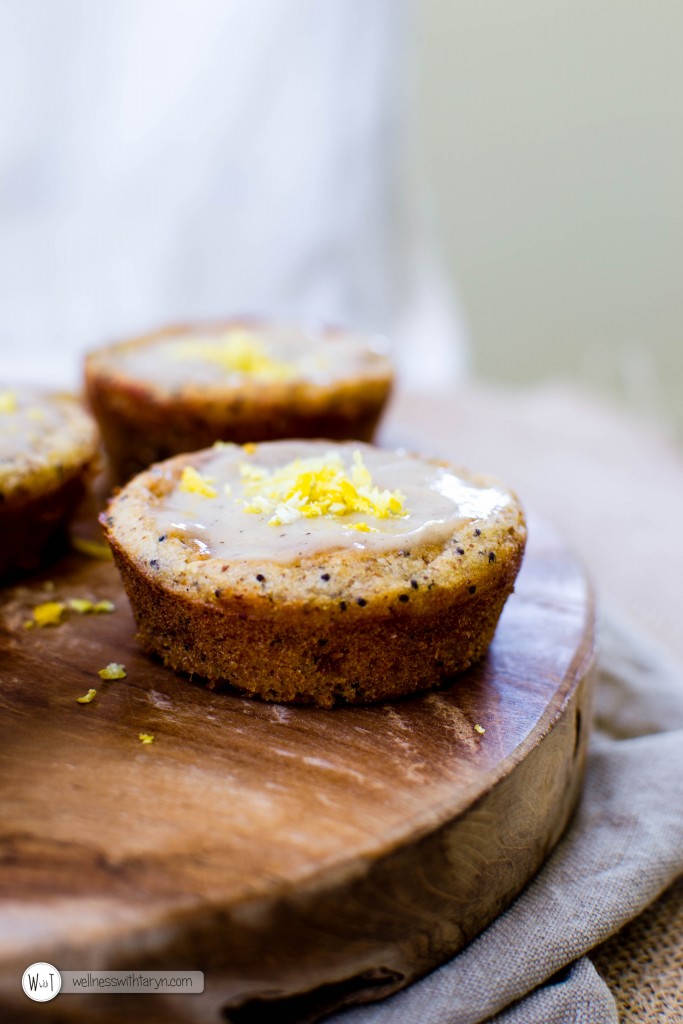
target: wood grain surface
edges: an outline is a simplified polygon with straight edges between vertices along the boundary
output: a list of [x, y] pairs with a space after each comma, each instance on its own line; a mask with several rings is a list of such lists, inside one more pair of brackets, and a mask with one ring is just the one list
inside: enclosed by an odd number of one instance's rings
[[[532, 521], [525, 563], [486, 660], [436, 693], [384, 705], [326, 710], [263, 703], [205, 689], [200, 682], [175, 675], [136, 649], [132, 617], [113, 565], [71, 554], [47, 573], [4, 591], [0, 632], [0, 1019], [34, 1021], [37, 1008], [20, 993], [20, 974], [32, 961], [46, 960], [61, 970], [179, 968], [205, 971], [203, 996], [61, 996], [39, 1009], [46, 1020], [114, 1022], [130, 1016], [148, 1022], [316, 1020], [333, 1006], [382, 997], [444, 961], [488, 924], [528, 882], [561, 834], [578, 799], [585, 752], [594, 649], [590, 586], [572, 554], [543, 523]], [[112, 599], [117, 610], [104, 615], [67, 614], [61, 626], [24, 629], [33, 607], [43, 600]], [[111, 661], [125, 663], [127, 679], [103, 683], [96, 672]], [[98, 692], [92, 704], [75, 700], [93, 686]], [[142, 745], [139, 733], [154, 734], [154, 743]]]

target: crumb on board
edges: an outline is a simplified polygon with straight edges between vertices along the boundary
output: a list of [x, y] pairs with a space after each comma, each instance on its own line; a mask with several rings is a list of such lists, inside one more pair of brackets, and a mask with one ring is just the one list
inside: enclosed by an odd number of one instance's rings
[[76, 699], [78, 703], [85, 704], [91, 703], [94, 699], [97, 693], [97, 689], [91, 688], [84, 695], [77, 698]]
[[126, 673], [124, 665], [111, 662], [105, 668], [98, 670], [98, 675], [104, 680], [116, 680], [126, 678]]
[[89, 557], [104, 560], [112, 560], [112, 554], [110, 548], [105, 543], [98, 541], [71, 535], [70, 540], [72, 548], [78, 552]]
[[68, 610], [79, 615], [109, 613], [115, 610], [114, 603], [106, 599], [93, 601], [89, 599], [77, 598], [70, 598], [65, 601], [49, 601], [38, 604], [32, 610], [32, 618], [24, 622], [24, 629], [61, 625], [64, 621], [64, 614]]
[[153, 743], [155, 738], [153, 734], [152, 734], [142, 732], [138, 734], [139, 741], [144, 745], [149, 745]]
[[26, 628], [31, 628], [34, 624], [41, 628], [52, 625], [57, 625], [61, 623], [66, 606], [63, 602], [53, 601], [49, 601], [36, 605], [32, 611], [33, 619], [24, 624]]
[[476, 732], [481, 735], [484, 735], [486, 731], [484, 727], [481, 725], [477, 723], [473, 727], [475, 731]]
[[87, 599], [75, 598], [70, 598], [67, 602], [69, 609], [79, 614], [96, 614], [109, 613], [114, 611], [115, 607], [114, 603], [108, 600], [103, 600], [95, 601]]

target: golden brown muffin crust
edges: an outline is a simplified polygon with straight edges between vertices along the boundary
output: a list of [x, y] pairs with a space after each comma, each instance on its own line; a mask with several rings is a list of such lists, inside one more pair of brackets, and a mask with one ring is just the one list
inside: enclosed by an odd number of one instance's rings
[[[242, 376], [239, 380], [219, 379], [197, 382], [188, 377], [179, 388], [133, 373], [122, 364], [126, 357], [158, 341], [244, 328], [257, 334], [270, 326], [255, 320], [240, 319], [218, 323], [176, 325], [93, 351], [85, 359], [85, 380], [88, 399], [102, 432], [115, 479], [121, 482], [152, 463], [182, 452], [204, 448], [220, 439], [241, 443], [289, 437], [317, 437], [371, 439], [391, 390], [394, 375], [388, 359], [368, 346], [363, 363], [325, 381], [315, 381], [296, 374], [285, 379], [264, 379]], [[322, 350], [333, 349], [345, 333], [331, 328], [316, 332]]]
[[[188, 462], [200, 471], [214, 453], [210, 451], [177, 457], [136, 477], [113, 500], [101, 520], [132, 603], [143, 647], [159, 654], [169, 666], [233, 685], [269, 699], [309, 701], [328, 705], [337, 700], [377, 700], [437, 685], [443, 677], [465, 668], [484, 653], [521, 563], [526, 535], [524, 516], [514, 495], [487, 520], [464, 521], [446, 543], [377, 553], [329, 549], [284, 565], [276, 561], [224, 559], [193, 550], [177, 536], [159, 534], [158, 521], [149, 512], [175, 485]], [[483, 488], [495, 481], [458, 470], [459, 475]]]
[[34, 569], [40, 564], [49, 547], [72, 514], [85, 491], [88, 478], [97, 458], [98, 434], [94, 423], [74, 396], [23, 388], [16, 388], [2, 393], [3, 409], [0, 413], [0, 534], [3, 540], [0, 550], [0, 578], [13, 571]]

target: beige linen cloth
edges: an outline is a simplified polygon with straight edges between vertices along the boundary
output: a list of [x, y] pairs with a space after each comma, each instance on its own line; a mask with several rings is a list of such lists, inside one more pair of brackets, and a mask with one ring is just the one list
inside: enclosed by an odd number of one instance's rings
[[[404, 991], [381, 1003], [336, 1014], [330, 1020], [345, 1024], [474, 1024], [485, 1021], [507, 1024], [618, 1024], [616, 1001], [590, 959], [590, 951], [642, 911], [683, 872], [683, 672], [633, 626], [613, 613], [604, 613], [600, 631], [600, 669], [584, 790], [578, 811], [568, 831], [542, 869], [511, 907], [454, 959]], [[683, 1019], [675, 1012], [665, 1020]]]

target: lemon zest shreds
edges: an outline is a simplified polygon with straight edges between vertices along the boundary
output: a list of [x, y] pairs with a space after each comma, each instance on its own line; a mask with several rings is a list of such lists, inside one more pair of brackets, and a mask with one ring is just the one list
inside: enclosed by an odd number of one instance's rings
[[71, 535], [70, 540], [71, 546], [78, 552], [89, 557], [104, 560], [112, 560], [112, 554], [110, 548], [105, 544], [97, 541]]
[[96, 614], [110, 613], [116, 610], [113, 602], [107, 599], [103, 599], [93, 603], [92, 611]]
[[98, 675], [104, 680], [116, 680], [126, 678], [126, 672], [124, 667], [122, 664], [114, 663], [109, 663], [105, 668], [98, 670]]
[[485, 734], [486, 731], [484, 727], [479, 724], [475, 724], [473, 728], [477, 733], [481, 735]]
[[144, 733], [138, 733], [138, 738], [143, 745], [149, 745], [153, 743], [155, 739], [154, 734]]
[[[371, 474], [365, 465], [360, 450], [355, 450], [350, 472], [345, 466], [340, 455], [332, 450], [321, 457], [296, 459], [271, 473], [262, 467], [240, 462], [239, 469], [245, 496], [244, 511], [251, 513], [270, 514], [269, 525], [279, 526], [303, 518], [322, 516], [343, 516], [359, 513], [381, 519], [406, 516], [404, 495], [398, 490], [381, 489], [373, 484]], [[353, 528], [363, 532], [370, 532], [376, 529], [362, 522], [353, 524]]]
[[203, 476], [193, 466], [187, 466], [183, 468], [179, 485], [179, 490], [184, 493], [197, 494], [204, 497], [213, 498], [217, 497], [217, 491], [212, 485], [212, 480]]
[[39, 604], [32, 610], [33, 620], [40, 628], [52, 625], [57, 625], [61, 623], [63, 614], [66, 609], [66, 605], [62, 602], [49, 601]]
[[254, 334], [242, 328], [233, 328], [220, 337], [192, 341], [174, 346], [173, 353], [177, 359], [198, 359], [215, 365], [227, 373], [240, 373], [253, 377], [268, 380], [284, 380], [292, 377], [296, 371], [291, 365], [274, 359], [268, 355], [260, 339]]
[[85, 704], [91, 703], [94, 699], [97, 693], [97, 690], [91, 687], [86, 694], [75, 699], [78, 703]]
[[17, 402], [16, 395], [12, 392], [0, 392], [0, 413], [14, 413], [17, 409]]

